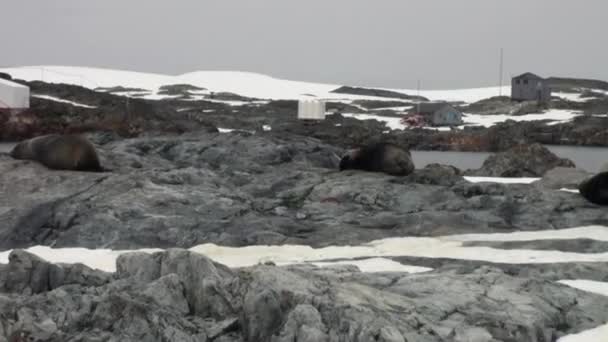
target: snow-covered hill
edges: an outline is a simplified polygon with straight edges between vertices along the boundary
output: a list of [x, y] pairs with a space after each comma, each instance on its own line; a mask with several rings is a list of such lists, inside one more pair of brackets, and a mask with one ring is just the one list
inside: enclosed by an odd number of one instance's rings
[[[168, 75], [96, 68], [60, 66], [24, 66], [20, 67], [0, 69], [16, 78], [28, 81], [39, 80], [50, 83], [61, 83], [79, 85], [91, 89], [121, 86], [128, 88], [135, 88], [148, 90], [155, 96], [161, 86], [176, 84], [189, 84], [215, 92], [231, 92], [242, 96], [266, 99], [294, 99], [316, 97], [326, 99], [371, 99], [375, 97], [330, 93], [342, 85], [294, 81], [280, 79], [257, 73], [229, 71], [198, 71], [175, 76]], [[432, 100], [438, 100], [472, 102], [498, 95], [499, 91], [498, 87], [449, 90], [421, 90], [420, 95]], [[417, 90], [405, 89], [384, 89], [412, 95], [417, 95]], [[502, 94], [510, 92], [510, 87], [503, 87]]]

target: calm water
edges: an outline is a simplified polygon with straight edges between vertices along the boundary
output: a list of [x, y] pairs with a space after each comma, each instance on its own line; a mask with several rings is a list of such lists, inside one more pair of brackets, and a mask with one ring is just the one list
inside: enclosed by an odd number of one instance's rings
[[[481, 152], [454, 152], [432, 151], [412, 151], [414, 162], [417, 168], [422, 168], [427, 165], [433, 163], [439, 163], [452, 165], [463, 170], [480, 168], [483, 162], [491, 153]], [[558, 156], [572, 160], [578, 167], [591, 172], [596, 172], [600, 170], [604, 164], [608, 164], [608, 148], [600, 147], [552, 146], [545, 146]], [[15, 144], [13, 143], [0, 143], [0, 152], [9, 152]]]
[[[422, 168], [427, 165], [433, 163], [439, 163], [453, 165], [463, 170], [468, 169], [475, 169], [481, 167], [484, 160], [492, 153], [480, 152], [454, 152], [432, 151], [412, 151], [412, 157], [417, 168]], [[602, 147], [590, 147], [560, 146], [546, 145], [546, 147], [561, 158], [567, 158], [571, 160], [580, 168], [590, 172], [597, 172], [601, 169], [603, 165], [608, 164], [608, 148]]]

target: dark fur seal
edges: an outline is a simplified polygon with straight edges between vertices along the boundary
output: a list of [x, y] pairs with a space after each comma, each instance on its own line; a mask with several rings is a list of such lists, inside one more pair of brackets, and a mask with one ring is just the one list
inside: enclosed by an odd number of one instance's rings
[[579, 193], [586, 199], [590, 202], [599, 205], [608, 205], [608, 172], [602, 172], [582, 182], [579, 186]]
[[23, 141], [16, 145], [10, 153], [11, 157], [22, 160], [32, 160], [37, 161], [51, 169], [100, 172], [108, 171], [100, 165], [97, 153], [93, 144], [83, 137], [78, 135], [64, 135], [52, 134], [37, 137]]
[[340, 162], [340, 171], [351, 169], [355, 169], [373, 172], [383, 172], [391, 175], [404, 176], [413, 172], [415, 168], [411, 156], [410, 152], [403, 149], [396, 145], [389, 143], [376, 143], [352, 151], [343, 157]]

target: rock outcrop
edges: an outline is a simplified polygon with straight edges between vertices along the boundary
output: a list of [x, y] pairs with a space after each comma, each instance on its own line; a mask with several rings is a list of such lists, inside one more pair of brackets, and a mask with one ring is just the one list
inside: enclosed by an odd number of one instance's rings
[[454, 268], [416, 274], [398, 273], [372, 274], [361, 273], [354, 267], [332, 267], [327, 269], [304, 265], [281, 267], [261, 265], [239, 269], [230, 269], [201, 255], [177, 249], [152, 254], [131, 253], [121, 256], [117, 262], [117, 273], [111, 274], [82, 268], [72, 271], [73, 280], [55, 281], [53, 269], [65, 270], [68, 266], [54, 265], [22, 251], [14, 251], [10, 257], [10, 263], [0, 269], [0, 341], [19, 341], [19, 336], [38, 341], [238, 341], [308, 342], [327, 341], [554, 341], [565, 334], [577, 332], [603, 324], [608, 318], [608, 298], [580, 291], [542, 278], [514, 277], [497, 268], [484, 266], [470, 271]]
[[324, 144], [318, 140], [294, 135], [269, 133], [202, 133], [123, 139], [111, 134], [97, 134], [90, 137], [96, 145], [102, 164], [113, 172], [96, 174], [79, 172], [51, 171], [36, 162], [14, 160], [6, 155], [0, 155], [0, 249], [22, 248], [39, 244], [60, 247], [120, 248], [179, 247], [187, 248], [206, 242], [235, 246], [258, 244], [305, 244], [316, 246], [331, 244], [355, 244], [392, 236], [455, 234], [461, 232], [484, 232], [574, 227], [597, 224], [607, 218], [605, 210], [588, 204], [579, 194], [562, 192], [541, 186], [488, 184], [473, 184], [464, 180], [457, 169], [447, 166], [430, 166], [405, 177], [354, 171], [338, 172], [338, 161], [344, 150]]
[[534, 144], [530, 145], [522, 145], [516, 146], [506, 152], [498, 153], [487, 158], [480, 169], [468, 173], [477, 176], [500, 177], [541, 177], [548, 171], [557, 167], [565, 167], [574, 168], [575, 166], [573, 162], [567, 159], [559, 158], [545, 147], [539, 144]]

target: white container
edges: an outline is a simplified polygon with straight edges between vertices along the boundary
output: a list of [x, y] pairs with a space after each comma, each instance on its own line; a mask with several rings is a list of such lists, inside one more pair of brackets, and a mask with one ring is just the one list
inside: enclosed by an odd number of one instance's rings
[[311, 100], [307, 99], [305, 100], [299, 100], [298, 105], [298, 119], [305, 120], [325, 120], [326, 105], [324, 101], [320, 100]]

